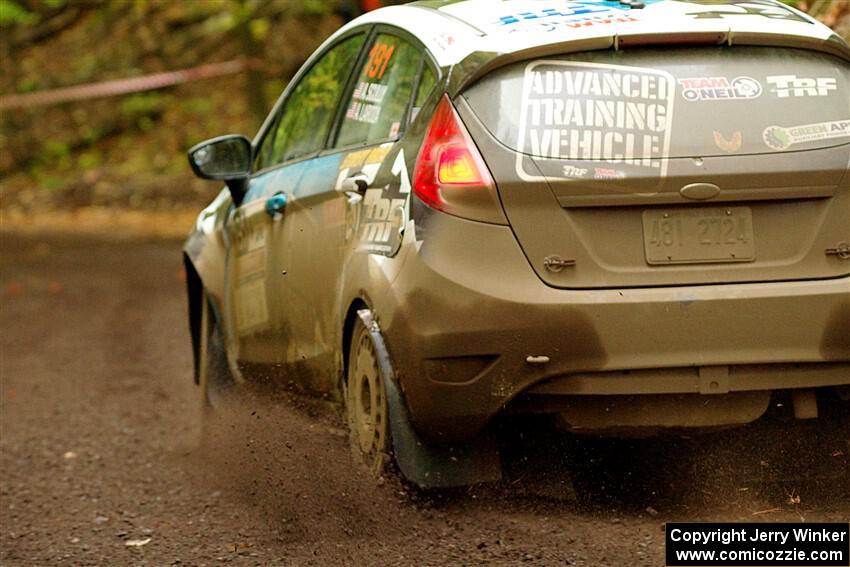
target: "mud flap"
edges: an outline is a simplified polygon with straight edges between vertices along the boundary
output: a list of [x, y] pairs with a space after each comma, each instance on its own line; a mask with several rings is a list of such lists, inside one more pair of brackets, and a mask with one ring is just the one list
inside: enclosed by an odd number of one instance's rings
[[358, 310], [358, 315], [366, 327], [378, 356], [386, 392], [390, 424], [390, 433], [395, 460], [402, 474], [406, 479], [422, 488], [439, 488], [470, 485], [481, 482], [493, 482], [501, 480], [501, 467], [495, 439], [491, 435], [483, 434], [469, 444], [435, 445], [424, 442], [412, 427], [408, 411], [395, 378], [390, 357], [378, 325], [369, 309]]

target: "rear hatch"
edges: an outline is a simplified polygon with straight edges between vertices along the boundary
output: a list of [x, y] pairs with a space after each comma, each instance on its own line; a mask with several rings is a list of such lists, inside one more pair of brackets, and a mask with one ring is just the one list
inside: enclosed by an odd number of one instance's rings
[[850, 239], [850, 89], [850, 64], [836, 57], [811, 51], [769, 47], [688, 47], [586, 52], [516, 63], [495, 70], [464, 91], [455, 102], [496, 180], [506, 215], [533, 268], [544, 281], [556, 287], [586, 288], [793, 280], [836, 277], [850, 273], [850, 263], [824, 251]]

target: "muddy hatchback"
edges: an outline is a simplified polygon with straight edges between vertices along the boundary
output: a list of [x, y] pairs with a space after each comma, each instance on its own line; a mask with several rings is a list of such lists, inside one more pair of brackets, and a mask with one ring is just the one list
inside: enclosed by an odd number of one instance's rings
[[848, 397], [850, 386], [850, 47], [808, 16], [771, 0], [731, 2], [712, 0], [469, 2], [421, 2], [372, 12], [343, 27], [321, 46], [290, 83], [253, 141], [237, 135], [216, 138], [190, 149], [189, 160], [198, 176], [226, 181], [227, 187], [201, 214], [185, 248], [196, 377], [206, 404], [214, 406], [226, 389], [262, 378], [344, 401], [354, 448], [379, 472], [391, 453], [405, 477], [423, 486], [444, 486], [496, 478], [500, 469], [488, 426], [501, 414], [548, 414], [566, 430], [596, 435], [627, 435], [747, 424], [763, 416], [774, 396], [789, 398], [797, 418], [817, 418], [819, 400]]

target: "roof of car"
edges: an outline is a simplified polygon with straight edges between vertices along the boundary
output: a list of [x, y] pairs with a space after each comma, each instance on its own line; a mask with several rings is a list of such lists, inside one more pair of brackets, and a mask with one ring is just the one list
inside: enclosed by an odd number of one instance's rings
[[625, 47], [629, 45], [656, 43], [714, 42], [722, 44], [788, 45], [823, 50], [850, 59], [850, 47], [830, 29], [802, 12], [773, 0], [425, 0], [402, 6], [393, 6], [369, 12], [347, 24], [337, 34], [366, 23], [384, 23], [400, 27], [417, 36], [432, 53], [441, 66], [454, 65], [475, 52], [489, 53], [496, 57], [551, 45], [562, 47], [566, 51]]

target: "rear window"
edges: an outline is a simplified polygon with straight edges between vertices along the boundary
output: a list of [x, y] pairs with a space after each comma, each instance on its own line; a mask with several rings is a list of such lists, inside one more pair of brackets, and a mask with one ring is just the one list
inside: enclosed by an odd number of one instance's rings
[[850, 100], [848, 63], [825, 54], [786, 48], [744, 47], [713, 47], [589, 52], [517, 63], [493, 72], [463, 94], [484, 124], [502, 143], [519, 152], [549, 160], [578, 163], [585, 161], [601, 162], [612, 178], [665, 173], [667, 158], [762, 154], [820, 149], [850, 142]]

